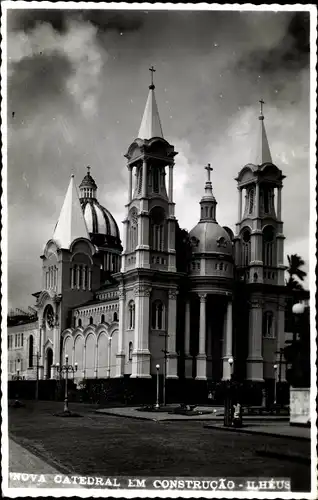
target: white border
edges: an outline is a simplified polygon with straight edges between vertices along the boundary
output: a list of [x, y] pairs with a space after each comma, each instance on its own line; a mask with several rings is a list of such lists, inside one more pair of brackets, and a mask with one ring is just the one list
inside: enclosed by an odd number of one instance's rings
[[[316, 378], [316, 367], [315, 360], [317, 351], [316, 340], [315, 315], [316, 311], [315, 296], [316, 285], [315, 278], [316, 258], [315, 254], [316, 244], [316, 186], [314, 182], [316, 177], [316, 73], [317, 55], [315, 49], [317, 37], [317, 9], [315, 5], [290, 4], [286, 5], [274, 4], [266, 5], [240, 4], [184, 4], [158, 3], [154, 4], [144, 3], [105, 3], [83, 2], [52, 2], [3, 1], [2, 6], [1, 33], [2, 63], [1, 67], [2, 83], [2, 166], [2, 179], [3, 191], [1, 199], [2, 207], [2, 230], [1, 234], [2, 272], [1, 288], [2, 296], [2, 332], [6, 332], [7, 324], [7, 203], [7, 133], [7, 99], [6, 76], [7, 47], [6, 43], [7, 21], [6, 13], [8, 9], [52, 9], [85, 10], [89, 9], [100, 10], [122, 10], [193, 11], [277, 11], [310, 12], [310, 42], [311, 46], [310, 65], [310, 180], [310, 256], [309, 269], [311, 325], [311, 405], [312, 411], [311, 420], [312, 432], [311, 449], [312, 463], [311, 467], [312, 475], [311, 493], [284, 493], [279, 497], [277, 492], [269, 493], [245, 492], [235, 492], [235, 498], [284, 498], [289, 499], [316, 498], [317, 484], [317, 460], [316, 399], [317, 395]], [[8, 427], [7, 414], [5, 410], [2, 414], [2, 467], [3, 477], [2, 490], [5, 495], [12, 498], [28, 496], [33, 497], [43, 496], [58, 497], [62, 496], [66, 497], [75, 496], [83, 498], [105, 496], [135, 498], [152, 498], [156, 497], [169, 498], [173, 497], [196, 498], [233, 498], [233, 494], [222, 491], [205, 495], [203, 491], [185, 491], [131, 490], [55, 489], [40, 489], [8, 488]], [[3, 373], [1, 384], [3, 409], [7, 401], [7, 335], [3, 334], [1, 339], [2, 345], [1, 368]]]

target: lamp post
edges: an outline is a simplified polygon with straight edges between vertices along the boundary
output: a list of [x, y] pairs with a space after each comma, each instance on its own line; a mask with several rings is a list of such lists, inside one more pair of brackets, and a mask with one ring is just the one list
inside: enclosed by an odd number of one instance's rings
[[159, 404], [159, 372], [160, 366], [158, 363], [156, 366], [157, 373], [156, 374], [156, 403], [155, 408], [158, 409], [159, 409], [160, 405]]
[[230, 378], [227, 382], [225, 398], [224, 411], [224, 426], [228, 426], [227, 427], [231, 426], [232, 422], [232, 369], [234, 361], [232, 357], [231, 356], [228, 360], [229, 365], [230, 369]]
[[277, 401], [277, 371], [278, 365], [276, 364], [275, 363], [273, 367], [274, 369], [274, 405], [276, 405]]
[[[292, 310], [292, 311], [296, 318], [297, 316], [299, 319], [299, 316], [303, 314], [305, 310], [305, 305], [301, 303], [297, 303], [293, 305]], [[297, 325], [295, 321], [295, 324], [293, 334], [293, 341], [294, 343], [297, 339]]]
[[71, 372], [73, 373], [73, 377], [74, 379], [74, 374], [77, 370], [78, 364], [76, 363], [74, 364], [74, 368], [73, 366], [68, 364], [68, 356], [66, 353], [65, 358], [65, 365], [60, 366], [59, 363], [56, 363], [56, 368], [58, 373], [63, 374], [61, 373], [65, 373], [65, 391], [64, 408], [64, 412], [69, 412], [68, 405], [68, 387], [67, 389], [68, 383], [68, 373]]

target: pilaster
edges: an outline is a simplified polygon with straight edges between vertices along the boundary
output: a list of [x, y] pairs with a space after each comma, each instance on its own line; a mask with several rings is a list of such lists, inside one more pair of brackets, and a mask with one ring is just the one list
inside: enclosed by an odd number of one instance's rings
[[[280, 298], [279, 300], [277, 314], [277, 355], [276, 353], [277, 359], [278, 364], [279, 362], [279, 351], [285, 347], [285, 309], [284, 298]], [[282, 360], [283, 362], [281, 366], [281, 382], [286, 382], [286, 365], [283, 358]]]
[[196, 364], [196, 380], [206, 380], [206, 336], [206, 310], [207, 294], [203, 293], [199, 294], [200, 302], [200, 318], [199, 341], [199, 350], [198, 354], [196, 358], [197, 363]]
[[233, 327], [232, 312], [232, 301], [231, 298], [228, 302], [225, 320], [224, 337], [223, 347], [224, 351], [223, 360], [223, 375], [222, 380], [231, 380], [231, 371], [232, 369], [228, 361], [232, 356], [232, 331]]
[[247, 379], [254, 381], [264, 381], [263, 376], [263, 368], [262, 345], [262, 303], [261, 299], [252, 299], [250, 302], [249, 329], [248, 336], [248, 347], [247, 370]]
[[119, 319], [118, 342], [118, 350], [116, 356], [116, 377], [124, 377], [125, 353], [124, 349], [125, 341], [124, 337], [125, 331], [125, 291], [121, 285], [119, 288]]
[[134, 287], [135, 303], [135, 327], [134, 350], [132, 354], [132, 371], [131, 378], [150, 378], [150, 362], [149, 339], [149, 312], [151, 288], [143, 283], [139, 283]]
[[168, 292], [168, 343], [167, 366], [167, 379], [178, 379], [178, 375], [177, 371], [178, 365], [178, 357], [176, 351], [176, 336], [177, 314], [177, 295], [178, 293], [176, 289], [170, 289]]

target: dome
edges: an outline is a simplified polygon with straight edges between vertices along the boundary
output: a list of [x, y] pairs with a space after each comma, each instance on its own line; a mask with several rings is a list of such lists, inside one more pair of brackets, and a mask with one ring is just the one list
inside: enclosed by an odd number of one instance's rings
[[94, 198], [88, 198], [84, 199], [81, 199], [81, 204], [88, 231], [91, 234], [100, 234], [113, 237], [117, 239], [120, 239], [119, 229], [115, 220], [111, 213], [104, 207]]
[[192, 249], [193, 253], [213, 253], [226, 254], [232, 256], [232, 243], [227, 231], [216, 222], [210, 221], [200, 221], [189, 233], [190, 240], [192, 244]]

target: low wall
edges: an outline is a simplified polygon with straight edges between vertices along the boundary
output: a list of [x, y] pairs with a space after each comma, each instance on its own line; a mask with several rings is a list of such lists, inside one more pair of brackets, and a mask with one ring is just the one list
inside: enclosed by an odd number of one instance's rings
[[310, 421], [310, 388], [296, 388], [290, 387], [290, 425], [309, 425]]

